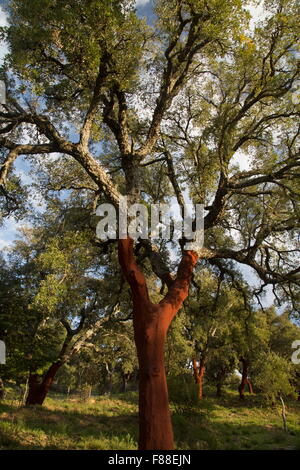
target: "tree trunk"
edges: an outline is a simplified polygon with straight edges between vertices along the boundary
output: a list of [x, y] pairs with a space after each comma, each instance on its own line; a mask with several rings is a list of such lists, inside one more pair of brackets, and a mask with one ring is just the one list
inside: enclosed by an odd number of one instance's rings
[[30, 374], [28, 384], [28, 394], [26, 400], [26, 405], [42, 405], [49, 391], [54, 380], [56, 374], [58, 370], [61, 366], [61, 362], [54, 362], [50, 367], [44, 377], [41, 383], [38, 382], [38, 374]]
[[220, 368], [217, 374], [216, 379], [216, 395], [217, 397], [221, 397], [222, 395], [222, 389], [223, 385], [226, 375], [227, 372], [226, 367], [222, 367], [224, 368]]
[[201, 358], [200, 363], [198, 368], [196, 360], [194, 357], [193, 362], [193, 367], [195, 382], [197, 384], [198, 388], [198, 398], [200, 401], [203, 397], [203, 378], [205, 371], [205, 358]]
[[1, 378], [0, 379], [0, 400], [4, 399], [5, 395], [5, 389], [4, 384]]
[[131, 378], [132, 374], [128, 373], [123, 373], [123, 384], [122, 389], [123, 393], [126, 393], [127, 389], [127, 386], [128, 382]]
[[216, 395], [217, 397], [221, 397], [222, 395], [222, 382], [217, 382], [216, 387]]
[[168, 394], [164, 363], [164, 344], [167, 331], [166, 325], [162, 325], [158, 312], [151, 312], [153, 314], [153, 319], [145, 324], [138, 321], [134, 321], [135, 338], [140, 369], [139, 382], [139, 449], [173, 449], [173, 433], [168, 403]]
[[113, 384], [113, 372], [110, 372], [109, 370], [108, 375], [108, 379], [106, 383], [106, 388], [105, 386], [106, 392], [109, 396], [110, 395], [112, 394]]
[[143, 274], [137, 266], [133, 252], [133, 239], [119, 240], [119, 260], [124, 274], [131, 288], [133, 303], [133, 317], [134, 335], [139, 364], [139, 450], [173, 450], [173, 433], [168, 401], [168, 394], [164, 362], [164, 348], [168, 327], [187, 296], [192, 270], [197, 261], [197, 255], [193, 252], [185, 252], [178, 268], [176, 281], [172, 279], [169, 273], [165, 275], [165, 281], [168, 287], [168, 292], [164, 298], [159, 304], [154, 304], [150, 301], [146, 281]]
[[29, 390], [29, 377], [27, 377], [24, 389], [25, 390], [21, 390], [20, 395], [20, 402], [21, 402], [23, 406], [24, 404], [25, 406]]
[[125, 375], [123, 375], [123, 379], [122, 392], [125, 393], [126, 393], [127, 389], [127, 380]]
[[245, 389], [246, 385], [248, 385], [249, 391], [249, 393], [253, 393], [252, 385], [249, 379], [248, 380], [248, 375], [249, 363], [244, 358], [240, 358], [240, 362], [241, 361], [243, 366], [242, 373], [242, 377], [241, 382], [238, 389], [239, 391], [240, 399], [244, 400], [245, 398]]
[[253, 393], [253, 389], [252, 384], [249, 379], [247, 379], [247, 383], [250, 395], [251, 394]]
[[84, 324], [82, 322], [79, 327], [74, 332], [69, 325], [62, 321], [62, 323], [65, 327], [67, 331], [67, 334], [58, 357], [57, 361], [52, 364], [46, 373], [44, 377], [40, 383], [38, 380], [38, 374], [34, 374], [30, 373], [28, 381], [28, 393], [25, 404], [28, 405], [33, 405], [37, 404], [42, 405], [53, 383], [56, 374], [59, 368], [69, 360], [80, 348], [84, 341], [83, 337], [88, 338], [90, 335], [91, 329], [87, 330], [83, 336], [80, 340], [76, 342], [75, 346], [67, 353], [67, 350], [74, 335], [78, 333]]

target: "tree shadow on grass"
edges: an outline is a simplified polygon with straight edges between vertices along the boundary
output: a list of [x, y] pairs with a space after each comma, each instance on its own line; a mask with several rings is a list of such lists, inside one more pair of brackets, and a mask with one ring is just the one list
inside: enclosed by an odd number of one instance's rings
[[[4, 418], [0, 412], [0, 426], [2, 421], [12, 425], [10, 426], [5, 425], [6, 433], [2, 431], [0, 435], [0, 448], [13, 449], [60, 449], [109, 448], [114, 449], [114, 447], [108, 447], [110, 442], [117, 449], [124, 448], [128, 444], [129, 448], [137, 447], [137, 435], [138, 419], [136, 414], [128, 414], [124, 413], [117, 415], [111, 416], [101, 413], [86, 413], [71, 409], [63, 410], [51, 410], [45, 406], [36, 406], [22, 407], [11, 410], [9, 406], [5, 406]], [[31, 436], [32, 443], [22, 441], [22, 436]], [[38, 445], [34, 441], [34, 436], [36, 436], [36, 441], [44, 441]], [[12, 436], [13, 431], [18, 438]]]
[[253, 424], [242, 424], [240, 425], [226, 422], [214, 424], [208, 422], [196, 425], [190, 419], [190, 428], [183, 426], [183, 430], [178, 426], [177, 417], [173, 415], [173, 420], [176, 431], [176, 440], [178, 449], [225, 450], [290, 450], [299, 449], [300, 443], [299, 436], [291, 435], [291, 433], [285, 433], [279, 426], [274, 426], [269, 429], [265, 426]]

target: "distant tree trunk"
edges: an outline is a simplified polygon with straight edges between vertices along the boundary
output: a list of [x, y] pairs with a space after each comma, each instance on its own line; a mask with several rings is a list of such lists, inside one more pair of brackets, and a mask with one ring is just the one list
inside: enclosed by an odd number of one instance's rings
[[3, 399], [4, 399], [5, 395], [5, 389], [4, 384], [1, 378], [0, 379], [0, 400]]
[[249, 393], [252, 394], [253, 393], [253, 389], [252, 384], [249, 379], [248, 377], [247, 381], [248, 389], [249, 389]]
[[243, 368], [242, 369], [242, 375], [241, 382], [238, 389], [239, 391], [240, 399], [244, 400], [245, 398], [245, 389], [246, 385], [248, 385], [249, 391], [249, 393], [253, 393], [253, 390], [252, 385], [249, 379], [248, 378], [249, 362], [243, 358], [240, 358]]
[[92, 387], [93, 389], [92, 385], [87, 385], [86, 396], [88, 401], [89, 400], [90, 400], [92, 396]]
[[217, 397], [221, 397], [222, 395], [222, 381], [218, 381], [216, 385], [216, 395]]
[[197, 362], [195, 358], [193, 360], [193, 367], [195, 382], [197, 384], [198, 388], [198, 398], [200, 401], [203, 397], [203, 379], [205, 371], [205, 358], [201, 356], [199, 367], [197, 366]]
[[168, 286], [168, 292], [162, 301], [158, 304], [154, 304], [150, 301], [145, 278], [143, 274], [137, 266], [133, 252], [133, 239], [119, 240], [119, 260], [124, 274], [131, 288], [133, 303], [133, 317], [134, 335], [139, 364], [139, 450], [173, 450], [173, 433], [168, 401], [168, 394], [164, 362], [164, 348], [168, 327], [187, 296], [192, 270], [198, 258], [195, 252], [185, 251], [178, 269], [176, 281], [167, 273], [165, 281]]
[[106, 393], [111, 394], [113, 386], [113, 380], [114, 370], [113, 368], [110, 370], [107, 363], [105, 363], [105, 367], [107, 372], [108, 381], [106, 387]]
[[217, 397], [221, 397], [222, 395], [222, 389], [223, 385], [226, 375], [227, 371], [226, 367], [223, 367], [222, 369], [221, 367], [217, 374], [216, 379], [216, 395]]
[[23, 405], [27, 404], [26, 403], [27, 398], [29, 389], [29, 377], [27, 377], [25, 384], [25, 385], [24, 389], [21, 389], [20, 394], [20, 400], [22, 404]]
[[288, 432], [286, 416], [286, 411], [285, 404], [281, 396], [280, 395], [280, 399], [282, 406], [282, 411], [281, 415], [282, 413], [283, 427], [285, 432]]
[[111, 395], [112, 391], [113, 384], [112, 375], [111, 373], [108, 377], [108, 381], [106, 382], [105, 391], [106, 394]]
[[123, 379], [122, 392], [125, 393], [126, 393], [127, 389], [127, 380], [125, 376], [126, 375], [123, 375]]
[[28, 387], [28, 394], [26, 400], [26, 405], [42, 405], [45, 399], [54, 380], [56, 374], [59, 368], [61, 367], [62, 363], [58, 361], [52, 364], [45, 375], [41, 382], [38, 381], [38, 374], [31, 374], [31, 372], [29, 376]]
[[127, 386], [129, 379], [130, 381], [131, 375], [130, 373], [123, 373], [123, 384], [122, 389], [123, 393], [126, 393], [127, 389]]
[[71, 349], [70, 346], [71, 341], [74, 335], [80, 332], [83, 326], [83, 321], [80, 322], [80, 326], [75, 330], [72, 330], [70, 326], [64, 321], [61, 322], [65, 327], [67, 331], [67, 334], [58, 357], [58, 360], [52, 364], [40, 382], [38, 379], [38, 374], [29, 373], [28, 386], [28, 394], [26, 400], [26, 405], [33, 405], [37, 404], [42, 405], [53, 383], [56, 374], [60, 367], [68, 361], [75, 354], [80, 350], [80, 348], [86, 339], [90, 337], [93, 331], [92, 329], [88, 329], [75, 344]]

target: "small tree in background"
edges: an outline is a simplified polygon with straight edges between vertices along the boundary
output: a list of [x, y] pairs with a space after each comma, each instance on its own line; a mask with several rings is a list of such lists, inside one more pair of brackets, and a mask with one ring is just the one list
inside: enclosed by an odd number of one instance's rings
[[263, 354], [258, 358], [253, 369], [253, 380], [255, 387], [263, 393], [267, 400], [274, 404], [281, 397], [296, 396], [296, 389], [291, 385], [292, 371], [292, 363], [274, 352], [271, 351]]

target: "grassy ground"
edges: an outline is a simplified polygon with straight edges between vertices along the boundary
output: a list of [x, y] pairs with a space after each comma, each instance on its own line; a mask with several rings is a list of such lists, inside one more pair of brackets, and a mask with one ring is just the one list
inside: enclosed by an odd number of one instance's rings
[[[0, 403], [0, 449], [99, 449], [128, 450], [137, 448], [137, 430], [138, 426], [137, 407], [137, 394], [133, 392], [110, 396], [93, 397], [87, 402], [82, 402], [78, 399], [52, 395], [47, 398], [43, 407], [21, 407], [17, 401], [9, 398]], [[246, 402], [241, 402], [234, 391], [226, 391], [223, 398], [216, 399], [210, 392], [200, 403], [193, 400], [183, 402], [182, 400], [173, 401], [171, 405], [176, 447], [183, 450], [199, 449], [300, 449], [300, 404], [293, 402], [287, 403], [287, 413], [288, 433], [283, 432], [280, 407], [267, 407], [259, 396], [247, 396]]]

